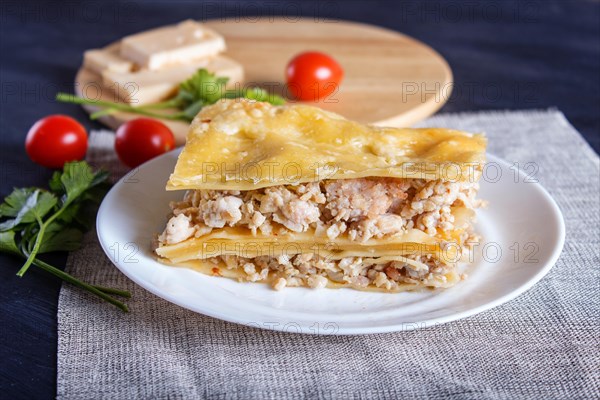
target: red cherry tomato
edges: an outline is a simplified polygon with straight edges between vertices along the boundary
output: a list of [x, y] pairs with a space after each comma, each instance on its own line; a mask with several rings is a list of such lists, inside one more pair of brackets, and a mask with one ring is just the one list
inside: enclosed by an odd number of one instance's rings
[[25, 143], [26, 152], [32, 161], [43, 166], [56, 169], [61, 168], [66, 162], [79, 160], [83, 159], [86, 153], [88, 144], [86, 130], [82, 125], [72, 118], [64, 115], [51, 115], [36, 122], [30, 129], [27, 135]]
[[303, 101], [317, 101], [322, 98], [326, 97], [337, 91], [344, 75], [344, 71], [337, 61], [328, 55], [320, 52], [306, 52], [298, 55], [289, 62], [286, 72], [286, 77], [289, 90], [294, 97]]
[[161, 122], [150, 118], [138, 118], [129, 121], [120, 126], [116, 133], [115, 148], [117, 155], [122, 162], [131, 168], [136, 167], [145, 162], [155, 157], [171, 150], [175, 147], [175, 142], [173, 134], [169, 128]]

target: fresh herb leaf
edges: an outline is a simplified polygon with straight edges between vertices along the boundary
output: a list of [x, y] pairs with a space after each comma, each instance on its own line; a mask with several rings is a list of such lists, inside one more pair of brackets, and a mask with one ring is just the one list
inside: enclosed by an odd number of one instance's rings
[[[133, 106], [123, 103], [91, 100], [64, 93], [58, 93], [56, 97], [57, 101], [79, 104], [86, 104], [105, 108], [90, 115], [92, 120], [117, 111], [122, 111], [139, 114], [159, 119], [176, 120], [190, 122], [204, 106], [211, 105], [224, 98], [245, 98], [253, 100], [269, 102], [275, 105], [285, 104], [284, 98], [275, 94], [271, 94], [261, 88], [256, 87], [237, 90], [227, 90], [226, 88], [229, 78], [225, 77], [219, 77], [205, 69], [199, 69], [196, 73], [186, 80], [180, 83], [178, 91], [174, 97], [163, 102], [140, 106]], [[165, 110], [174, 108], [177, 112], [157, 112], [154, 110]]]
[[89, 165], [84, 162], [74, 162], [65, 164], [63, 173], [60, 180], [65, 191], [66, 195], [63, 205], [69, 204], [75, 200], [85, 191], [90, 188], [95, 180], [95, 175]]
[[187, 119], [188, 118], [191, 121], [200, 111], [203, 107], [204, 107], [205, 103], [203, 100], [199, 100], [193, 103], [192, 103], [184, 109], [183, 113]]
[[[63, 214], [73, 202], [87, 190], [96, 185], [100, 184], [107, 176], [103, 173], [95, 174], [90, 166], [85, 161], [66, 163], [63, 168], [63, 173], [59, 178], [65, 193], [62, 197], [62, 203], [59, 209], [44, 222], [34, 208], [34, 216], [39, 225], [40, 229], [36, 236], [34, 245], [33, 245], [25, 263], [16, 275], [23, 276], [33, 262], [43, 242], [45, 233], [49, 225]], [[49, 200], [46, 195], [40, 207], [45, 207]], [[52, 195], [53, 202], [52, 207], [56, 202], [56, 197]], [[58, 184], [54, 183], [55, 187]]]
[[83, 236], [83, 232], [76, 228], [68, 228], [61, 224], [55, 223], [45, 230], [45, 237], [38, 251], [39, 254], [58, 251], [72, 251], [80, 248]]
[[[10, 219], [0, 224], [0, 231], [5, 231], [13, 229], [22, 223], [29, 223], [40, 220], [56, 205], [57, 201], [56, 197], [51, 193], [37, 189], [31, 192], [27, 189], [23, 191], [16, 189], [5, 201], [8, 215], [17, 212], [14, 219]], [[15, 194], [10, 200], [8, 199]]]
[[15, 232], [11, 231], [5, 232], [0, 232], [0, 252], [20, 255], [21, 253], [19, 248], [16, 243], [15, 238]]
[[59, 217], [57, 217], [56, 222], [59, 222], [64, 224], [68, 224], [75, 220], [82, 206], [81, 202], [77, 202], [66, 207]]
[[15, 189], [0, 205], [0, 219], [4, 219], [0, 224], [0, 252], [17, 255], [27, 260], [17, 275], [22, 276], [31, 264], [96, 295], [125, 311], [128, 307], [108, 295], [113, 294], [127, 297], [131, 295], [126, 291], [90, 285], [38, 259], [37, 255], [44, 253], [58, 251], [71, 251], [80, 247], [84, 231], [91, 227], [97, 206], [107, 191], [107, 181], [108, 173], [103, 171], [96, 172], [84, 161], [65, 164], [63, 172], [55, 172], [49, 183], [50, 191], [37, 188], [27, 188]]
[[3, 203], [0, 206], [0, 217], [16, 217], [31, 194], [37, 190], [33, 188], [15, 188], [12, 193], [5, 198]]
[[270, 93], [264, 89], [259, 87], [250, 88], [241, 90], [235, 90], [227, 91], [225, 97], [231, 99], [240, 98], [244, 98], [264, 102], [268, 102], [274, 105], [281, 105], [285, 104], [285, 100], [280, 96]]
[[35, 220], [39, 221], [46, 216], [51, 209], [57, 204], [57, 199], [55, 195], [51, 193], [46, 191], [40, 190], [38, 192], [37, 201], [28, 211], [24, 211], [26, 216], [30, 215], [34, 216]]
[[213, 104], [215, 103], [224, 96], [225, 88], [229, 78], [222, 77], [218, 77], [204, 69], [199, 69], [196, 74], [180, 84], [177, 98], [181, 103], [184, 109], [185, 108], [197, 100], [201, 100], [207, 104]]
[[61, 171], [55, 171], [52, 176], [49, 182], [49, 186], [50, 190], [56, 194], [61, 195], [64, 193], [64, 189], [62, 185], [61, 179], [62, 173]]

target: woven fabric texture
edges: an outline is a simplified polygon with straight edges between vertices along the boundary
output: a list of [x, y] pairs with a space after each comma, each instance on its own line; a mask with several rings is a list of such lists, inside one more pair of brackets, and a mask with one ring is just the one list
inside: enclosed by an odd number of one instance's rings
[[[126, 314], [68, 285], [61, 289], [58, 312], [58, 362], [57, 395], [59, 399], [101, 398], [120, 399], [142, 398], [165, 399], [203, 398], [218, 399], [389, 398], [428, 397], [438, 399], [596, 398], [600, 392], [600, 356], [598, 337], [600, 322], [600, 174], [598, 157], [559, 111], [541, 111], [468, 113], [436, 116], [424, 122], [422, 126], [441, 126], [486, 133], [489, 138], [489, 152], [512, 162], [535, 162], [539, 167], [537, 177], [558, 203], [564, 215], [567, 231], [566, 245], [558, 262], [544, 279], [524, 294], [509, 303], [466, 319], [415, 331], [361, 336], [319, 336], [284, 333], [245, 327], [193, 313], [159, 298], [132, 283], [114, 267], [101, 250], [94, 233], [89, 234], [82, 249], [70, 255], [67, 270], [74, 275], [99, 285], [129, 289], [134, 297], [128, 301], [132, 313]], [[91, 136], [90, 162], [110, 168], [116, 176], [124, 172], [114, 158], [110, 134], [100, 132]]]

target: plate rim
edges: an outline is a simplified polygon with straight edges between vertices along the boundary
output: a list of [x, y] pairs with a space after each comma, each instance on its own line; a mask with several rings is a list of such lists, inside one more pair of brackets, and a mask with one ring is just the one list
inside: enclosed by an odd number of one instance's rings
[[[109, 250], [100, 233], [102, 216], [107, 213], [104, 198], [99, 208], [96, 218], [96, 236], [105, 255], [114, 266], [129, 279], [144, 289], [165, 300], [191, 311], [214, 318], [225, 321], [255, 328], [292, 333], [312, 335], [358, 335], [410, 331], [448, 323], [466, 318], [497, 307], [510, 301], [526, 292], [539, 282], [551, 270], [558, 260], [564, 247], [566, 235], [566, 230], [563, 213], [557, 203], [545, 188], [538, 182], [534, 182], [535, 188], [539, 191], [550, 206], [558, 223], [558, 240], [544, 266], [533, 276], [504, 295], [467, 310], [436, 318], [422, 320], [417, 322], [408, 322], [380, 326], [346, 327], [340, 327], [334, 332], [323, 331], [313, 332], [302, 329], [298, 331], [286, 329], [286, 325], [277, 324], [261, 325], [254, 321], [250, 322], [244, 321], [226, 314], [219, 314], [186, 303], [174, 295], [157, 290], [126, 268], [111, 258]], [[144, 163], [132, 171], [147, 167], [151, 164], [165, 158], [171, 157], [183, 149], [178, 148]], [[509, 169], [512, 165], [498, 156], [488, 153], [486, 163], [493, 161], [501, 164]], [[105, 199], [130, 176], [130, 171], [117, 181], [106, 195]], [[518, 173], [525, 178], [524, 172], [519, 169]]]

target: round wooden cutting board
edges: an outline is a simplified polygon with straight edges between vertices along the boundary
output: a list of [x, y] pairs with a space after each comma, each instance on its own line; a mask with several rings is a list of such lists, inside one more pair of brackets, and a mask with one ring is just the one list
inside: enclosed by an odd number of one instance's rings
[[[391, 126], [409, 126], [435, 113], [447, 100], [451, 92], [452, 73], [447, 63], [437, 52], [420, 42], [403, 34], [374, 26], [350, 22], [331, 20], [324, 21], [307, 18], [263, 18], [254, 20], [236, 19], [207, 21], [206, 24], [224, 36], [227, 44], [227, 51], [223, 54], [241, 63], [245, 71], [245, 85], [254, 84], [265, 87], [280, 94], [286, 94], [284, 72], [287, 64], [294, 55], [304, 51], [314, 50], [328, 53], [340, 62], [345, 71], [345, 77], [338, 92], [325, 99], [313, 104], [359, 122]], [[77, 94], [92, 97], [82, 92], [82, 88], [99, 87], [102, 82], [100, 76], [82, 67], [78, 72], [75, 85]], [[100, 120], [114, 130], [125, 121], [139, 116], [133, 114], [115, 113]], [[164, 121], [173, 131], [179, 144], [183, 144], [187, 131], [188, 123]], [[114, 96], [106, 94], [105, 99], [114, 101]], [[95, 107], [85, 107], [89, 111], [95, 111]]]

